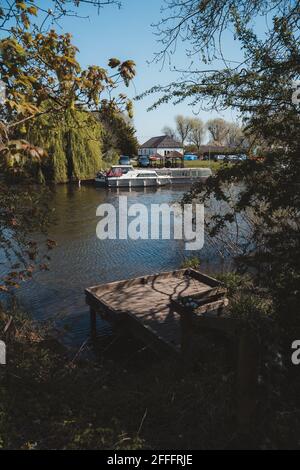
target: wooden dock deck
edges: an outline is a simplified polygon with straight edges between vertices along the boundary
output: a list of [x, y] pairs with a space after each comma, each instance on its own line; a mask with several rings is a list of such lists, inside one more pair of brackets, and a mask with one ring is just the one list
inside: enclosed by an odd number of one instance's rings
[[[180, 270], [100, 285], [86, 289], [86, 300], [91, 310], [92, 329], [95, 329], [96, 315], [100, 314], [102, 318], [113, 324], [119, 324], [155, 350], [159, 348], [178, 353], [181, 349], [182, 340], [181, 333], [180, 313], [174, 310], [174, 300], [190, 296], [194, 297], [205, 296], [211, 293], [216, 294], [216, 288], [221, 290], [222, 297], [224, 297], [224, 291], [218, 281], [192, 269]], [[206, 311], [211, 310], [225, 303], [222, 301], [209, 303]]]
[[197, 356], [197, 347], [201, 341], [201, 334], [207, 330], [220, 332], [238, 345], [236, 376], [237, 421], [241, 432], [247, 431], [255, 416], [256, 410], [258, 374], [259, 370], [259, 345], [256, 337], [243, 323], [241, 319], [232, 318], [222, 311], [228, 302], [225, 289], [220, 282], [193, 269], [180, 270], [95, 286], [86, 289], [86, 301], [90, 307], [91, 317], [92, 334], [96, 335], [96, 317], [99, 313], [102, 318], [121, 327], [122, 331], [132, 334], [156, 352], [181, 353], [187, 367], [193, 364]]

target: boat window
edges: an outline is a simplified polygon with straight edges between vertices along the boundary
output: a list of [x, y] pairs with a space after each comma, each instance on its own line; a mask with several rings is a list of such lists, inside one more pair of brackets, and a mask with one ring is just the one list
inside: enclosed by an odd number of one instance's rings
[[120, 176], [124, 174], [127, 174], [128, 172], [133, 170], [133, 167], [131, 166], [115, 166], [110, 169], [108, 176]]
[[122, 169], [120, 168], [112, 168], [107, 174], [108, 177], [118, 177], [122, 175], [123, 173]]
[[139, 177], [157, 177], [156, 173], [146, 172], [148, 173], [140, 173], [136, 176]]

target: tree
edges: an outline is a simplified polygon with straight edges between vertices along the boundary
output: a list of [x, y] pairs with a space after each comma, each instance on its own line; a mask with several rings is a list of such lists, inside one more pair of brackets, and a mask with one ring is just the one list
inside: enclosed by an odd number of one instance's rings
[[240, 147], [245, 139], [245, 137], [242, 130], [238, 124], [226, 121], [224, 119], [216, 118], [218, 119], [209, 120], [206, 125], [209, 132], [211, 138], [210, 140], [212, 144], [222, 145], [234, 148]]
[[164, 126], [162, 130], [162, 132], [163, 134], [168, 136], [174, 139], [177, 139], [176, 131], [170, 127], [168, 126]]
[[246, 139], [244, 135], [243, 131], [239, 125], [235, 123], [228, 123], [228, 131], [225, 138], [225, 145], [232, 148], [238, 148], [242, 146], [246, 143]]
[[189, 117], [185, 117], [181, 115], [179, 115], [175, 117], [176, 127], [177, 133], [180, 139], [182, 146], [183, 148], [184, 146], [186, 141], [189, 136], [191, 129], [192, 129], [191, 120]]
[[[42, 25], [65, 14], [72, 14], [66, 7], [74, 2], [66, 1], [54, 2], [56, 9], [44, 11], [39, 2], [27, 1], [16, 2], [14, 7], [8, 8], [10, 2], [7, 2], [7, 8], [0, 11], [2, 19], [2, 30], [8, 31], [9, 35], [3, 38], [0, 43], [2, 59], [0, 66], [0, 71], [3, 83], [6, 89], [6, 97], [1, 112], [0, 140], [5, 143], [29, 121], [45, 114], [55, 114], [64, 113], [68, 110], [79, 108], [83, 111], [92, 111], [99, 110], [102, 105], [110, 106], [114, 109], [126, 109], [130, 114], [132, 109], [131, 104], [124, 94], [114, 95], [113, 92], [121, 79], [128, 87], [130, 80], [135, 76], [134, 62], [129, 60], [123, 62], [113, 57], [108, 63], [111, 73], [99, 66], [93, 65], [83, 70], [76, 59], [77, 48], [72, 44], [70, 34], [57, 34], [56, 30], [46, 28], [44, 33], [35, 18], [38, 13], [45, 14]], [[100, 6], [104, 2], [86, 2]], [[111, 98], [102, 97], [105, 91]], [[110, 0], [106, 3], [117, 3]], [[77, 6], [82, 2], [78, 1]]]
[[209, 120], [206, 125], [208, 131], [210, 135], [210, 143], [217, 145], [225, 145], [226, 143], [227, 136], [229, 131], [229, 126], [227, 122], [223, 119], [218, 118], [210, 120]]
[[110, 156], [106, 158], [107, 155], [111, 155], [112, 150], [116, 154], [121, 154], [131, 156], [137, 155], [138, 151], [138, 144], [133, 125], [132, 120], [127, 118], [125, 114], [109, 108], [104, 108], [98, 113], [98, 117], [103, 127], [102, 137], [103, 145], [104, 160], [111, 160]]
[[105, 6], [112, 5], [121, 6], [121, 2], [117, 0], [49, 0], [47, 7], [42, 0], [17, 0], [13, 2], [7, 0], [3, 0], [1, 6], [0, 12], [1, 22], [1, 30], [7, 32], [12, 30], [16, 24], [19, 26], [24, 25], [28, 30], [32, 23], [33, 16], [41, 18], [41, 23], [36, 24], [40, 30], [48, 24], [51, 23], [58, 23], [60, 19], [66, 16], [72, 16], [77, 17], [82, 4], [94, 6], [98, 12]]
[[[99, 143], [98, 123], [93, 122], [91, 129], [94, 138], [98, 132], [97, 143], [92, 143], [92, 139], [83, 140], [80, 127], [91, 119], [91, 111], [99, 111], [103, 105], [113, 110], [127, 111], [131, 116], [132, 108], [131, 103], [124, 94], [117, 94], [117, 85], [122, 81], [127, 87], [135, 74], [135, 63], [130, 60], [121, 61], [115, 58], [110, 59], [108, 65], [110, 71], [95, 64], [83, 70], [76, 58], [77, 51], [69, 34], [59, 34], [50, 27], [66, 15], [77, 15], [78, 8], [83, 2], [100, 7], [106, 4], [118, 4], [115, 0], [91, 1], [52, 0], [52, 8], [46, 9], [43, 2], [33, 0], [15, 1], [2, 1], [0, 10], [1, 52], [0, 72], [2, 82], [5, 88], [5, 98], [0, 109], [0, 165], [2, 174], [6, 177], [0, 184], [0, 198], [2, 210], [0, 212], [1, 232], [0, 249], [6, 259], [11, 261], [13, 269], [3, 280], [0, 289], [4, 290], [21, 280], [31, 276], [34, 262], [37, 258], [37, 245], [31, 238], [31, 234], [45, 229], [50, 213], [47, 203], [50, 196], [47, 187], [36, 188], [36, 182], [43, 180], [49, 170], [49, 156], [53, 156], [52, 164], [58, 164], [56, 171], [62, 175], [74, 175], [78, 177], [87, 170], [85, 158], [74, 158], [76, 151], [84, 149], [86, 157], [90, 156], [90, 166], [96, 168], [94, 159]], [[67, 152], [67, 170], [62, 162]], [[47, 258], [43, 258], [39, 266], [43, 267]], [[62, 147], [67, 140], [66, 152]], [[47, 148], [36, 146], [39, 142]], [[38, 128], [46, 123], [45, 129]], [[27, 140], [31, 135], [34, 142]], [[75, 126], [81, 121], [79, 129]], [[56, 151], [51, 153], [55, 144]], [[49, 143], [46, 134], [51, 137]], [[12, 182], [18, 184], [12, 188]]]
[[[161, 92], [162, 96], [153, 106], [173, 100], [177, 103], [184, 100], [215, 110], [231, 108], [239, 112], [244, 119], [246, 137], [267, 144], [263, 162], [250, 161], [220, 170], [205, 186], [201, 185], [194, 189], [192, 196], [207, 202], [212, 195], [226, 202], [230, 199], [224, 188], [231, 182], [241, 183], [239, 193], [225, 214], [216, 214], [209, 229], [212, 235], [240, 214], [253, 213], [252, 236], [249, 240], [249, 251], [239, 258], [240, 266], [251, 267], [251, 272], [256, 274], [257, 286], [267, 288], [273, 299], [276, 311], [284, 324], [300, 319], [296, 307], [300, 300], [299, 285], [300, 278], [299, 257], [295, 258], [295, 253], [300, 251], [298, 235], [300, 200], [296, 182], [300, 180], [299, 145], [300, 120], [299, 115], [299, 100], [295, 99], [294, 83], [300, 79], [299, 24], [300, 5], [298, 1], [282, 0], [275, 2], [229, 0], [204, 2], [193, 0], [181, 2], [167, 1], [166, 15], [159, 25], [162, 48], [157, 57], [161, 58], [168, 54], [179, 39], [189, 41], [192, 58], [198, 55], [206, 63], [218, 55], [223, 59], [224, 67], [220, 69], [197, 67], [187, 69], [184, 80], [172, 83], [165, 87], [155, 87], [147, 93]], [[223, 33], [232, 29], [243, 53], [242, 63], [233, 65], [225, 59], [221, 46]], [[269, 26], [264, 35], [258, 36], [252, 26], [252, 22], [258, 15], [267, 17]]]
[[29, 121], [27, 127], [26, 137], [32, 144], [37, 145], [42, 148], [47, 152], [47, 156], [43, 159], [42, 166], [43, 174], [46, 180], [58, 183], [66, 182], [74, 180], [89, 179], [93, 178], [102, 165], [102, 139], [103, 127], [93, 114], [74, 109], [58, 115], [46, 114], [41, 116], [33, 121]]
[[185, 145], [185, 143], [189, 137], [192, 127], [192, 119], [188, 117], [185, 117], [181, 115], [176, 115], [175, 120], [176, 130], [168, 126], [165, 126], [162, 130], [163, 133], [168, 136], [171, 137], [176, 140], [178, 139], [181, 143], [183, 148]]
[[112, 93], [119, 79], [123, 79], [127, 85], [134, 74], [134, 63], [130, 61], [121, 62], [116, 59], [111, 59], [108, 64], [113, 71], [111, 76], [105, 69], [98, 66], [91, 66], [86, 70], [82, 70], [76, 59], [77, 49], [71, 44], [71, 36], [67, 34], [59, 35], [53, 30], [43, 35], [39, 33], [34, 35], [25, 32], [19, 33], [17, 37], [11, 37], [1, 40], [2, 54], [3, 61], [0, 65], [1, 76], [6, 88], [6, 99], [2, 110], [1, 131], [2, 142], [4, 142], [27, 122], [46, 114], [58, 115], [72, 109], [79, 108], [84, 112], [96, 110], [108, 105], [113, 109], [118, 109], [122, 106], [130, 111], [130, 103], [123, 94], [114, 97], [108, 102], [106, 98], [101, 99], [102, 92]]
[[202, 120], [198, 118], [193, 118], [195, 119], [191, 119], [191, 129], [189, 134], [189, 138], [190, 142], [196, 146], [198, 152], [200, 149], [200, 147], [203, 142], [205, 135], [205, 128]]

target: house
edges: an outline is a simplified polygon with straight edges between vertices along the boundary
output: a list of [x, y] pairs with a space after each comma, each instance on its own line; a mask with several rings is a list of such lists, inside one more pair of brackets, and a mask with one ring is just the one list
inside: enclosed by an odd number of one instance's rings
[[159, 155], [163, 157], [175, 152], [179, 153], [183, 155], [184, 150], [181, 144], [171, 137], [166, 135], [155, 137], [150, 139], [146, 142], [139, 148], [138, 153], [139, 157], [144, 156], [149, 157], [153, 155]]

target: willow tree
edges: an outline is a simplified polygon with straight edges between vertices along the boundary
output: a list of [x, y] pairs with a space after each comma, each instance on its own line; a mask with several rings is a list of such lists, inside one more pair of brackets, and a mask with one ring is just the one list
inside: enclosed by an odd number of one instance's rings
[[32, 123], [26, 126], [26, 137], [29, 141], [46, 150], [47, 156], [42, 163], [42, 169], [46, 180], [57, 183], [66, 182], [74, 180], [81, 180], [93, 178], [102, 165], [102, 137], [103, 131], [101, 123], [92, 113], [74, 109], [55, 115], [47, 115], [41, 116]]
[[[36, 120], [44, 116], [49, 118], [50, 125], [62, 119], [64, 126], [70, 126], [70, 145], [75, 136], [71, 126], [76, 127], [76, 117], [85, 112], [100, 111], [102, 106], [118, 111], [123, 108], [130, 110], [130, 104], [124, 94], [112, 96], [120, 78], [128, 85], [130, 80], [135, 76], [134, 63], [130, 61], [122, 62], [116, 58], [109, 60], [109, 66], [112, 71], [111, 76], [106, 69], [94, 65], [82, 70], [76, 59], [77, 48], [71, 43], [71, 36], [67, 34], [58, 35], [53, 29], [45, 34], [23, 31], [2, 40], [0, 44], [2, 53], [2, 61], [0, 65], [1, 76], [6, 88], [6, 98], [3, 109], [3, 118], [1, 122], [1, 136], [4, 147], [2, 153], [6, 153], [6, 159], [14, 159], [5, 143], [13, 136], [14, 138], [28, 126], [33, 127]], [[83, 127], [86, 119], [82, 119], [78, 127]], [[112, 98], [108, 101], [105, 94], [109, 94]], [[19, 162], [15, 161], [16, 168]], [[77, 166], [74, 160], [74, 168]]]
[[[135, 63], [130, 60], [121, 61], [115, 57], [111, 59], [106, 68], [96, 65], [92, 65], [83, 70], [76, 57], [77, 49], [73, 44], [71, 35], [67, 33], [58, 33], [53, 28], [62, 16], [76, 14], [82, 3], [100, 7], [105, 4], [118, 4], [115, 0], [83, 1], [55, 0], [49, 2], [49, 8], [45, 8], [44, 2], [36, 0], [18, 0], [14, 2], [7, 1], [1, 2], [0, 13], [1, 51], [0, 70], [2, 89], [0, 115], [0, 166], [2, 174], [7, 178], [0, 181], [0, 200], [2, 209], [0, 213], [0, 249], [4, 257], [9, 255], [12, 249], [16, 250], [12, 260], [19, 259], [11, 273], [0, 286], [4, 289], [12, 282], [12, 278], [23, 278], [31, 275], [34, 255], [30, 247], [36, 246], [30, 238], [40, 225], [41, 230], [45, 225], [45, 218], [49, 213], [46, 202], [41, 198], [49, 196], [45, 187], [36, 188], [37, 177], [41, 182], [43, 170], [48, 169], [51, 155], [54, 178], [61, 180], [72, 175], [78, 177], [92, 174], [99, 166], [95, 160], [101, 156], [99, 145], [99, 126], [93, 121], [90, 130], [90, 136], [83, 144], [83, 130], [76, 133], [73, 126], [75, 122], [85, 126], [90, 118], [88, 113], [99, 110], [104, 103], [113, 109], [130, 110], [130, 104], [126, 96], [117, 93], [117, 86], [122, 81], [127, 87], [135, 74]], [[38, 208], [38, 199], [44, 209], [42, 215]], [[53, 126], [60, 121], [62, 125], [57, 126], [56, 131], [52, 132]], [[85, 151], [83, 159], [79, 153], [84, 147]], [[44, 134], [50, 132], [49, 143]], [[19, 183], [12, 188], [12, 180]], [[33, 142], [29, 140], [30, 133], [34, 137]], [[43, 123], [51, 127], [42, 129]], [[20, 183], [25, 183], [27, 188], [21, 187]], [[65, 148], [66, 138], [69, 142]], [[67, 153], [67, 164], [64, 159]]]

